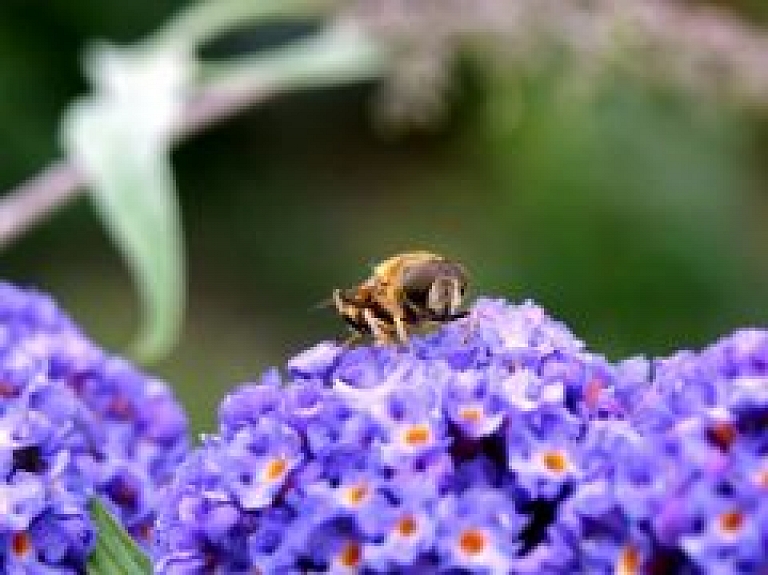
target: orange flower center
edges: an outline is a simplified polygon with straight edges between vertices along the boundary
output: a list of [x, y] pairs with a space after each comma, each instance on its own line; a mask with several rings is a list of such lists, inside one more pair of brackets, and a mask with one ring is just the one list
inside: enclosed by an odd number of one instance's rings
[[632, 545], [625, 546], [620, 555], [615, 571], [616, 575], [635, 575], [639, 572], [640, 562], [640, 555], [637, 549]]
[[134, 414], [134, 408], [130, 401], [123, 397], [117, 396], [110, 402], [109, 409], [110, 413], [115, 417], [121, 419], [130, 419]]
[[346, 498], [349, 503], [353, 505], [358, 505], [365, 499], [369, 492], [368, 486], [364, 482], [350, 487], [346, 490]]
[[405, 434], [405, 442], [410, 445], [418, 446], [427, 444], [429, 442], [431, 434], [428, 426], [424, 424], [417, 424], [408, 428]]
[[474, 556], [482, 553], [486, 547], [487, 543], [486, 535], [479, 529], [470, 528], [462, 532], [459, 538], [459, 547], [464, 553], [470, 556]]
[[18, 557], [26, 555], [31, 549], [31, 540], [29, 536], [26, 532], [21, 532], [19, 533], [15, 533], [12, 537], [11, 544], [12, 552]]
[[763, 470], [765, 471], [761, 471], [758, 475], [758, 484], [762, 487], [768, 489], [768, 470]]
[[484, 411], [482, 406], [477, 406], [473, 407], [465, 407], [459, 410], [459, 416], [464, 420], [472, 423], [476, 423], [482, 420], [484, 416]]
[[720, 515], [719, 522], [720, 529], [724, 532], [729, 533], [735, 533], [741, 530], [744, 521], [744, 517], [742, 513], [738, 511], [729, 511]]
[[417, 525], [415, 520], [412, 516], [408, 515], [403, 517], [397, 522], [396, 526], [396, 530], [401, 536], [408, 537], [414, 534], [417, 530]]
[[16, 389], [11, 385], [3, 381], [0, 381], [0, 398], [13, 398], [16, 394]]
[[547, 469], [556, 473], [563, 473], [567, 468], [567, 458], [561, 451], [555, 450], [548, 451], [543, 454], [542, 459], [544, 465]]
[[153, 532], [153, 526], [150, 524], [143, 524], [138, 531], [138, 537], [143, 541], [149, 542], [152, 538]]
[[723, 451], [728, 451], [737, 436], [737, 431], [734, 425], [729, 422], [717, 422], [710, 427], [708, 431], [709, 439]]
[[287, 462], [282, 458], [277, 458], [269, 462], [265, 468], [263, 474], [265, 479], [269, 482], [273, 482], [281, 478], [287, 469]]
[[343, 548], [339, 556], [339, 562], [346, 567], [356, 567], [360, 564], [362, 556], [362, 550], [359, 544], [355, 542], [348, 542]]

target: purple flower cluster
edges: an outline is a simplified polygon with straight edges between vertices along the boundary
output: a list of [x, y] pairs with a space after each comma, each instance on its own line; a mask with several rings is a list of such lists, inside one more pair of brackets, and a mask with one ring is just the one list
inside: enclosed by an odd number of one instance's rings
[[187, 451], [186, 418], [165, 384], [142, 374], [125, 361], [111, 356], [93, 345], [47, 296], [0, 283], [0, 573], [11, 575], [22, 574], [81, 573], [96, 536], [87, 509], [88, 499], [97, 492], [137, 540], [149, 542], [160, 485], [167, 483]]
[[163, 500], [155, 531], [154, 555], [156, 572], [167, 575], [215, 573], [298, 574], [302, 573], [505, 574], [768, 573], [768, 331], [741, 331], [699, 353], [683, 352], [664, 360], [631, 359], [614, 364], [590, 352], [565, 328], [532, 303], [514, 306], [501, 301], [479, 300], [468, 317], [402, 346], [344, 348], [332, 343], [319, 344], [289, 361], [287, 386], [276, 371], [267, 372], [259, 384], [243, 386], [220, 404], [220, 430], [187, 458]]

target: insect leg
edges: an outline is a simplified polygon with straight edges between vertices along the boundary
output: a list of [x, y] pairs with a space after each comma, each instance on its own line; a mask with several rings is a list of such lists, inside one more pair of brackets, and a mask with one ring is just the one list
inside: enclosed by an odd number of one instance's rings
[[405, 326], [402, 316], [398, 315], [393, 316], [393, 320], [398, 337], [403, 344], [407, 343], [408, 339], [408, 335]]
[[465, 328], [464, 343], [468, 343], [471, 336], [475, 331], [477, 323], [477, 319], [473, 309], [472, 311], [462, 312], [461, 319], [467, 318], [464, 324]]
[[381, 326], [380, 320], [375, 317], [372, 310], [368, 308], [365, 308], [362, 313], [364, 319], [374, 337], [376, 343], [388, 343], [390, 338], [386, 331]]
[[354, 344], [361, 340], [364, 336], [363, 332], [358, 331], [354, 331], [345, 341], [343, 345], [345, 347], [349, 347]]
[[347, 307], [343, 301], [341, 295], [341, 290], [337, 288], [333, 292], [333, 302], [335, 306], [340, 313]]

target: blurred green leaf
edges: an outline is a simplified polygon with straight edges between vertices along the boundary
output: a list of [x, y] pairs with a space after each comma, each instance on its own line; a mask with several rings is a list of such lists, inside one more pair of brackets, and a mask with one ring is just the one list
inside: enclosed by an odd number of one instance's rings
[[182, 320], [185, 296], [183, 240], [176, 194], [169, 157], [172, 131], [182, 113], [183, 95], [189, 79], [189, 57], [182, 52], [147, 52], [103, 46], [92, 52], [88, 70], [96, 89], [94, 94], [75, 103], [64, 118], [62, 132], [69, 151], [88, 176], [90, 195], [106, 227], [130, 268], [137, 284], [143, 304], [144, 319], [134, 353], [143, 361], [153, 361], [162, 357], [177, 341]]
[[148, 41], [160, 44], [177, 44], [198, 45], [230, 30], [256, 22], [278, 21], [288, 19], [303, 19], [325, 15], [341, 3], [337, 0], [211, 0], [197, 2], [182, 10], [167, 24], [159, 29]]
[[87, 575], [109, 575], [124, 574], [137, 575], [153, 573], [151, 563], [148, 558], [105, 508], [103, 504], [96, 497], [89, 503], [89, 511], [98, 533], [97, 543], [87, 562]]
[[116, 157], [110, 178], [89, 191], [105, 225], [124, 256], [138, 285], [144, 309], [144, 322], [136, 344], [135, 354], [144, 361], [151, 361], [163, 356], [177, 340], [182, 320], [184, 296], [184, 264], [181, 229], [176, 194], [168, 161], [166, 157], [157, 157], [148, 162], [138, 162], [127, 153], [123, 158]]
[[506, 242], [520, 247], [514, 276], [500, 267], [494, 273], [499, 284], [531, 286], [537, 300], [554, 310], [570, 310], [559, 314], [596, 348], [615, 357], [642, 350], [660, 354], [681, 344], [701, 345], [737, 322], [738, 306], [759, 308], [760, 292], [753, 287], [759, 281], [747, 258], [746, 211], [753, 187], [748, 154], [749, 132], [737, 115], [696, 102], [685, 95], [635, 83], [623, 76], [605, 77], [587, 91], [575, 91], [570, 77], [544, 75], [510, 79], [488, 98], [486, 128], [489, 170], [498, 183], [498, 225], [507, 224]]
[[348, 23], [344, 25], [329, 26], [321, 32], [262, 54], [236, 57], [214, 62], [201, 62], [198, 66], [201, 84], [243, 90], [253, 86], [268, 86], [282, 90], [311, 88], [342, 85], [375, 79], [382, 75], [387, 65], [386, 52], [380, 44], [358, 26]]

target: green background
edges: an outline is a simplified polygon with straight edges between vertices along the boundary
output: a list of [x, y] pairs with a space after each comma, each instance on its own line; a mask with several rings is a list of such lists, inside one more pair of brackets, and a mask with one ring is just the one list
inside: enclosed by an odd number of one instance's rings
[[[615, 358], [633, 354], [666, 354], [677, 348], [699, 346], [739, 326], [765, 324], [768, 317], [768, 114], [644, 84], [618, 74], [603, 79], [590, 98], [571, 97], [556, 71], [494, 79], [467, 65], [448, 116], [428, 129], [382, 131], [374, 113], [379, 87], [376, 83], [283, 95], [180, 145], [172, 156], [181, 198], [188, 253], [189, 306], [182, 342], [170, 357], [152, 368], [172, 382], [189, 411], [196, 431], [212, 429], [217, 401], [234, 384], [251, 379], [318, 340], [346, 337], [345, 328], [331, 310], [314, 308], [334, 287], [351, 285], [363, 278], [375, 261], [405, 249], [426, 248], [462, 260], [473, 274], [473, 294], [536, 300], [573, 328], [595, 350]], [[67, 103], [85, 90], [79, 56], [89, 40], [135, 41], [152, 31], [184, 3], [165, 0], [139, 0], [99, 3], [82, 0], [5, 0], [0, 5], [0, 189], [9, 189], [59, 155], [56, 122]], [[139, 311], [131, 279], [85, 199], [79, 199], [0, 254], [0, 277], [50, 291], [96, 340], [113, 350], [124, 350], [138, 327]], [[737, 7], [758, 23], [768, 14], [762, 2], [743, 2]]]

